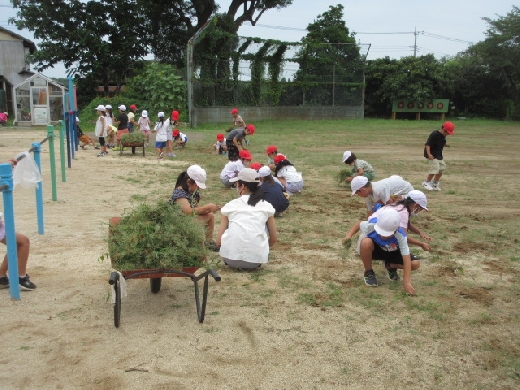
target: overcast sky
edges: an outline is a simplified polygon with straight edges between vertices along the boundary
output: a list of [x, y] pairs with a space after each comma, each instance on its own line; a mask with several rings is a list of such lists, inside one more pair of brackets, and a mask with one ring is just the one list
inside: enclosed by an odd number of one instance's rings
[[[342, 4], [344, 8], [344, 18], [347, 28], [356, 34], [356, 40], [363, 45], [362, 50], [368, 50], [368, 60], [388, 56], [395, 59], [414, 54], [414, 44], [417, 48], [417, 56], [432, 53], [438, 58], [447, 55], [454, 55], [467, 49], [470, 44], [484, 40], [487, 24], [480, 18], [487, 17], [497, 20], [497, 15], [504, 16], [512, 10], [513, 0], [437, 0], [433, 2], [405, 0], [294, 0], [292, 5], [279, 11], [271, 10], [264, 13], [255, 27], [245, 24], [239, 29], [239, 35], [298, 42], [306, 33], [305, 28], [316, 19], [318, 15], [328, 10], [330, 5]], [[38, 44], [30, 31], [18, 31], [12, 26], [7, 26], [7, 19], [16, 13], [8, 0], [0, 0], [0, 26], [10, 29]], [[59, 66], [54, 69], [46, 70], [44, 74], [51, 77], [65, 77], [65, 69]], [[231, 0], [216, 0], [222, 11], [227, 10]]]

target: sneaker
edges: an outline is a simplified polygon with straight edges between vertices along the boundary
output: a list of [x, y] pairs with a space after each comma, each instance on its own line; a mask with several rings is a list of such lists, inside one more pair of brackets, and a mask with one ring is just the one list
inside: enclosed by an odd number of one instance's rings
[[378, 285], [376, 277], [374, 271], [370, 270], [365, 272], [364, 279], [365, 284], [370, 287], [377, 287]]
[[432, 190], [439, 191], [441, 191], [441, 188], [437, 185], [433, 184], [431, 185], [432, 189]]
[[30, 291], [36, 289], [36, 285], [30, 281], [29, 275], [27, 273], [25, 277], [19, 277], [19, 281], [20, 287], [22, 290]]
[[119, 147], [115, 147], [111, 149], [114, 151], [120, 151], [120, 148]]
[[410, 254], [412, 262], [414, 260], [419, 260], [419, 257], [413, 254]]
[[425, 182], [422, 183], [423, 188], [425, 188], [427, 190], [434, 190], [434, 189], [430, 183], [425, 181]]
[[105, 154], [102, 152], [98, 154], [97, 157], [103, 157]]
[[109, 154], [108, 153], [110, 152], [107, 151], [103, 152], [105, 156]]
[[399, 281], [400, 279], [400, 278], [397, 272], [397, 268], [387, 268], [387, 272], [388, 278], [392, 281]]
[[5, 288], [9, 287], [9, 280], [7, 276], [2, 276], [4, 277], [0, 277], [0, 288]]
[[162, 159], [164, 157], [164, 153], [162, 152], [161, 151], [158, 157], [158, 159]]

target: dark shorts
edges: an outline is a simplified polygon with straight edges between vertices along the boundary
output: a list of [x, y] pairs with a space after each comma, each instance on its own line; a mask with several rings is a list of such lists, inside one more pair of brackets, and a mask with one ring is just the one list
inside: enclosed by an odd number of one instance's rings
[[403, 264], [403, 259], [401, 254], [399, 250], [388, 252], [390, 251], [385, 251], [381, 249], [381, 247], [374, 242], [374, 248], [372, 254], [372, 259], [375, 260], [382, 260], [386, 263], [399, 264]]
[[233, 141], [226, 141], [226, 146], [228, 150], [228, 160], [230, 161], [234, 161], [238, 160], [239, 156], [239, 151], [235, 144], [234, 145]]
[[105, 144], [105, 137], [99, 137], [99, 142], [100, 146], [104, 146]]

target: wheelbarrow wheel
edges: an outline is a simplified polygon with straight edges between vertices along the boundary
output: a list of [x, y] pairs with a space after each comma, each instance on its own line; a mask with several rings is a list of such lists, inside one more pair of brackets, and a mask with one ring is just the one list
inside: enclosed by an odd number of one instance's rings
[[150, 278], [150, 284], [151, 292], [155, 294], [156, 294], [160, 291], [162, 278]]
[[118, 328], [120, 324], [121, 310], [121, 287], [119, 281], [114, 284], [115, 293], [114, 314], [114, 324], [116, 328]]

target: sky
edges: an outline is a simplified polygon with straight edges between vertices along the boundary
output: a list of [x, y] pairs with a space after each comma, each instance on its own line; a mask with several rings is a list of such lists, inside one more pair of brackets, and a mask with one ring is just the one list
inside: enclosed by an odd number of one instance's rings
[[[292, 5], [280, 10], [270, 10], [265, 12], [254, 27], [248, 23], [239, 28], [239, 35], [296, 42], [306, 35], [306, 27], [317, 19], [318, 15], [327, 11], [330, 6], [343, 5], [345, 23], [350, 32], [356, 33], [356, 38], [368, 60], [380, 58], [387, 56], [394, 59], [414, 55], [414, 46], [418, 56], [432, 53], [438, 58], [455, 55], [459, 52], [466, 50], [471, 44], [484, 40], [488, 25], [481, 17], [488, 17], [493, 20], [510, 12], [514, 4], [512, 0], [437, 0], [433, 2], [405, 0], [294, 0]], [[14, 27], [7, 24], [8, 17], [14, 17], [16, 13], [9, 0], [0, 0], [0, 26], [10, 29], [38, 44], [31, 31], [19, 31]], [[43, 73], [50, 77], [66, 77], [66, 69], [60, 65]], [[216, 0], [224, 13], [232, 0]]]

